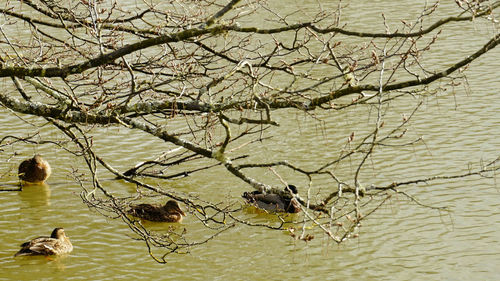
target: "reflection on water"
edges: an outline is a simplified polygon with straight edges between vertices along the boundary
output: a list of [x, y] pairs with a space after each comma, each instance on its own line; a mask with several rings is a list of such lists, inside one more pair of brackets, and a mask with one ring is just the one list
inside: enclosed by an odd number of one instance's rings
[[50, 199], [51, 191], [50, 186], [46, 183], [41, 184], [28, 184], [23, 186], [21, 191], [17, 193], [20, 199], [24, 204], [24, 206], [29, 208], [36, 207], [43, 205], [48, 206], [50, 205]]
[[34, 256], [24, 255], [15, 257], [16, 261], [21, 266], [26, 265], [45, 266], [49, 266], [53, 269], [57, 269], [58, 271], [62, 271], [66, 269], [65, 261], [70, 257], [69, 253], [64, 255], [53, 256], [49, 256], [33, 255]]

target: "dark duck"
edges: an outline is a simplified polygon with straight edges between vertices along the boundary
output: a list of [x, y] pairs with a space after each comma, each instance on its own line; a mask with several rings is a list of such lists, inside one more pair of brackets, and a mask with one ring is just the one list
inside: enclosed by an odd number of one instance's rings
[[[278, 194], [265, 194], [259, 191], [254, 191], [252, 192], [244, 192], [242, 196], [246, 201], [248, 203], [260, 209], [272, 212], [276, 212], [297, 213], [301, 211], [300, 203], [296, 199], [291, 196], [285, 196]], [[284, 190], [286, 194], [291, 192], [293, 194], [297, 194], [297, 188], [293, 185], [288, 185]]]

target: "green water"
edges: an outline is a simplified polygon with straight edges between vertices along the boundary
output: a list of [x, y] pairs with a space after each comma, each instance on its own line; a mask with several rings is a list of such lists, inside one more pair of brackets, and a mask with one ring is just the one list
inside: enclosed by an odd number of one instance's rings
[[[407, 191], [425, 204], [451, 207], [451, 215], [413, 205], [403, 196], [396, 196], [378, 212], [363, 222], [359, 236], [338, 246], [320, 235], [308, 243], [294, 240], [285, 232], [238, 225], [203, 246], [192, 248], [189, 254], [167, 256], [168, 264], [159, 264], [150, 259], [144, 242], [134, 240], [135, 236], [122, 221], [104, 217], [87, 207], [80, 198], [81, 188], [70, 175], [85, 172], [85, 165], [63, 150], [51, 144], [17, 143], [0, 150], [0, 184], [4, 187], [15, 186], [17, 165], [32, 154], [41, 153], [52, 165], [53, 173], [46, 187], [29, 187], [20, 192], [0, 192], [0, 279], [10, 280], [115, 280], [119, 279], [168, 280], [291, 280], [493, 280], [499, 277], [497, 268], [500, 263], [500, 192], [493, 179], [471, 178], [438, 182], [411, 187]], [[471, 92], [465, 91], [463, 87], [448, 90], [447, 95], [427, 100], [410, 126], [409, 136], [424, 136], [425, 143], [400, 151], [381, 149], [376, 153], [363, 176], [376, 184], [443, 173], [464, 173], [469, 165], [477, 167], [482, 159], [492, 160], [500, 146], [500, 104], [498, 100], [500, 53], [498, 49], [471, 65], [467, 73]], [[367, 130], [369, 114], [363, 109], [354, 108], [329, 115], [319, 112], [324, 124], [299, 112], [276, 111], [276, 118], [283, 125], [274, 131], [276, 136], [257, 158], [276, 160], [293, 159], [306, 167], [327, 161], [336, 154], [350, 132]], [[165, 150], [165, 144], [138, 132], [131, 133], [123, 128], [98, 128], [93, 130], [96, 151], [117, 169], [124, 170]], [[229, 174], [220, 166], [174, 182], [151, 181], [169, 189], [185, 193], [200, 193], [205, 200], [243, 203], [239, 195], [250, 188]], [[446, 65], [448, 60], [463, 57], [468, 49], [475, 50], [490, 36], [491, 29], [460, 25], [443, 36], [439, 51], [427, 62]], [[22, 242], [39, 235], [49, 235], [54, 227], [64, 227], [74, 246], [74, 251], [68, 256], [48, 259], [44, 257], [13, 257]], [[60, 141], [64, 137], [40, 119], [26, 116], [21, 120], [0, 107], [0, 138], [10, 135], [26, 135], [39, 132], [45, 140]], [[381, 30], [380, 13], [365, 4], [353, 4], [344, 16], [353, 18], [353, 28], [365, 27], [372, 23]], [[104, 185], [117, 194], [134, 195], [135, 186], [103, 173]], [[396, 5], [373, 1], [392, 18], [405, 18], [411, 15], [400, 6], [409, 5], [414, 1], [393, 1]], [[185, 228], [191, 238], [204, 237], [205, 228], [182, 206], [189, 214], [177, 228]], [[243, 211], [240, 216], [256, 221], [272, 221], [274, 217]], [[402, 100], [394, 116], [388, 116], [388, 120], [397, 120], [401, 114], [410, 112]], [[464, 28], [477, 29], [472, 36], [459, 37]], [[1, 79], [0, 86], [13, 90], [9, 79]], [[151, 224], [155, 230], [168, 229], [169, 224]], [[261, 178], [277, 181], [270, 172]], [[340, 167], [348, 174], [352, 167]], [[295, 6], [303, 2], [291, 1]]]

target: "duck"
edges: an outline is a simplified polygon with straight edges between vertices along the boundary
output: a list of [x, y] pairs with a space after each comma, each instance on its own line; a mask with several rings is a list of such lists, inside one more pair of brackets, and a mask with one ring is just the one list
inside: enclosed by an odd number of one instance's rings
[[19, 165], [18, 174], [19, 178], [25, 183], [34, 184], [42, 184], [48, 179], [51, 174], [51, 167], [47, 161], [42, 158], [40, 154], [36, 154], [33, 158], [25, 160]]
[[[267, 211], [276, 212], [297, 213], [301, 211], [300, 203], [294, 198], [285, 197], [285, 196], [277, 194], [265, 194], [259, 191], [255, 191], [251, 192], [244, 192], [242, 196], [246, 202], [256, 207]], [[290, 192], [294, 194], [298, 193], [296, 186], [292, 185], [288, 185], [284, 190], [286, 194]]]
[[136, 217], [151, 221], [162, 222], [181, 222], [186, 214], [182, 210], [179, 205], [177, 201], [173, 200], [168, 200], [165, 205], [147, 204], [132, 205], [131, 208], [126, 212], [129, 214]]
[[52, 255], [61, 255], [69, 253], [73, 250], [73, 246], [69, 239], [66, 235], [63, 228], [55, 228], [52, 232], [50, 237], [44, 236], [39, 237], [31, 240], [20, 245], [21, 249], [15, 255], [15, 256], [39, 255], [43, 255], [47, 256]]

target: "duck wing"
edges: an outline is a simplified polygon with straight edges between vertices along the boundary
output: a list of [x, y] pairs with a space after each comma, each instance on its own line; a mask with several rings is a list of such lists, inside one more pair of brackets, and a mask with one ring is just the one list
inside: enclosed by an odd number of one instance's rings
[[261, 209], [273, 212], [281, 212], [285, 210], [285, 203], [284, 199], [280, 196], [276, 194], [263, 194], [257, 191], [252, 192], [244, 192], [243, 197], [247, 202], [252, 204]]
[[41, 236], [36, 238], [35, 238], [29, 241], [25, 242], [20, 245], [21, 248], [27, 247], [32, 243], [36, 243], [38, 241], [45, 241], [47, 239], [52, 238], [48, 236]]
[[140, 204], [138, 205], [133, 205], [129, 211], [130, 214], [137, 215], [142, 215], [154, 213], [160, 213], [161, 209], [159, 206], [148, 204]]
[[284, 201], [282, 197], [276, 194], [264, 194], [258, 191], [254, 191], [252, 192], [244, 192], [242, 196], [247, 202], [252, 203], [259, 201], [268, 204], [278, 204]]
[[54, 247], [58, 244], [59, 240], [54, 238], [46, 237], [39, 237], [29, 241], [21, 244], [21, 250], [14, 256], [25, 255], [51, 255], [56, 254]]
[[284, 205], [284, 201], [282, 197], [276, 194], [258, 194], [254, 196], [254, 197], [257, 202], [261, 202], [267, 204], [277, 204]]
[[46, 241], [43, 243], [38, 243], [34, 245], [33, 245], [28, 249], [34, 253], [41, 255], [54, 255], [58, 253], [56, 249], [58, 244], [58, 240], [56, 239], [52, 239], [56, 241]]
[[162, 218], [164, 215], [163, 207], [150, 204], [138, 204], [140, 205], [135, 205], [131, 206], [131, 209], [127, 212], [130, 214], [134, 216], [148, 220], [155, 221], [161, 220], [161, 216]]

